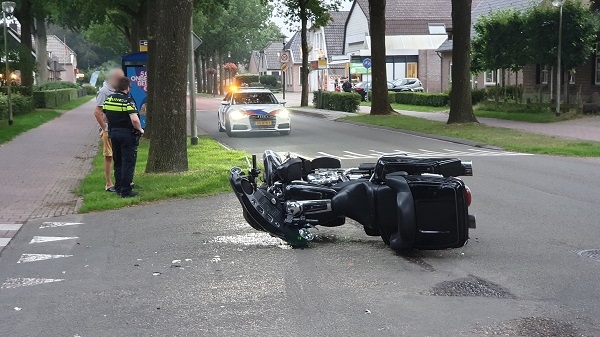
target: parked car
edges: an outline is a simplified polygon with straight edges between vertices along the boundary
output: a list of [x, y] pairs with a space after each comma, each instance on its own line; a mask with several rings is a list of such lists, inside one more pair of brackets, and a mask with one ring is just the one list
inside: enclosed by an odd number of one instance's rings
[[[367, 101], [368, 99], [368, 92], [373, 89], [372, 88], [372, 82], [359, 82], [354, 86], [353, 91], [361, 95], [362, 101]], [[387, 82], [388, 91], [392, 91], [393, 87], [394, 89], [394, 84], [391, 82]]]
[[227, 93], [218, 111], [218, 130], [221, 132], [226, 132], [228, 136], [232, 137], [239, 133], [256, 132], [274, 132], [283, 135], [289, 135], [291, 130], [290, 118], [288, 110], [284, 106], [285, 102], [277, 99], [269, 89], [258, 87], [247, 87], [238, 89]]
[[424, 90], [422, 83], [418, 78], [401, 78], [403, 79], [398, 79], [393, 82], [393, 88], [390, 89], [390, 91], [399, 92], [408, 92], [406, 91], [415, 92], [423, 92]]

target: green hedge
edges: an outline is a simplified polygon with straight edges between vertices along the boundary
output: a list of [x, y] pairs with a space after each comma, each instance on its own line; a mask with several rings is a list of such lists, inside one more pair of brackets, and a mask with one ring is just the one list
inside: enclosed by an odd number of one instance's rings
[[518, 85], [508, 85], [504, 87], [500, 86], [487, 87], [487, 97], [491, 99], [496, 97], [496, 92], [498, 93], [498, 97], [502, 99], [510, 99], [514, 100], [521, 99], [523, 94], [523, 89], [521, 85], [517, 86]]
[[321, 91], [315, 91], [314, 94], [313, 102], [316, 108], [323, 109], [339, 111], [350, 112], [357, 112], [359, 108], [361, 100], [361, 95], [354, 93], [337, 92]]
[[64, 89], [41, 91], [37, 91], [33, 92], [33, 97], [36, 107], [41, 108], [54, 108], [78, 97], [78, 90], [75, 88], [68, 89]]
[[[31, 87], [20, 86], [16, 86], [14, 85], [12, 86], [11, 87], [11, 93], [15, 94], [19, 94], [25, 96], [31, 96], [33, 91]], [[8, 92], [8, 87], [5, 86], [0, 88], [0, 93], [5, 94], [5, 96]]]
[[95, 87], [90, 85], [84, 85], [83, 87], [87, 95], [95, 96], [97, 93], [98, 92], [98, 88]]
[[[18, 94], [11, 95], [12, 100], [13, 112], [13, 116], [22, 115], [34, 111], [34, 105], [32, 97], [28, 96], [25, 96]], [[0, 95], [0, 120], [4, 120], [8, 119], [8, 97], [5, 95]]]
[[260, 77], [260, 82], [265, 85], [271, 86], [276, 84], [277, 82], [277, 78], [273, 75], [263, 75], [261, 76]]
[[260, 82], [258, 74], [239, 74], [235, 76], [235, 80], [238, 85], [242, 85], [244, 83], [249, 84], [253, 83]]
[[[447, 106], [449, 99], [449, 95], [445, 93], [433, 94], [429, 93], [415, 92], [399, 92], [394, 94], [395, 102], [399, 104], [403, 104], [423, 106], [442, 107]], [[390, 98], [391, 101], [391, 95]]]
[[34, 87], [33, 91], [43, 91], [54, 90], [63, 89], [74, 88], [78, 88], [78, 86], [76, 83], [60, 81], [55, 81], [51, 82], [48, 82], [44, 84], [40, 85]]

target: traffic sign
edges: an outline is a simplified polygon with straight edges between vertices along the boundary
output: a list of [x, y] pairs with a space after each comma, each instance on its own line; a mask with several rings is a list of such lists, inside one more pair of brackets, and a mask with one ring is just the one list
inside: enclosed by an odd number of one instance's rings
[[139, 43], [139, 51], [142, 52], [147, 52], [148, 50], [148, 41], [146, 40], [140, 40]]
[[284, 63], [281, 65], [281, 70], [285, 72], [286, 70], [287, 72], [288, 66], [288, 65]]
[[192, 33], [193, 45], [193, 49], [196, 50], [203, 42], [203, 40], [197, 36], [193, 31]]
[[363, 66], [367, 69], [371, 68], [371, 59], [369, 58], [365, 58], [362, 62]]
[[287, 52], [283, 52], [280, 56], [280, 61], [281, 63], [285, 63], [289, 62], [289, 56]]

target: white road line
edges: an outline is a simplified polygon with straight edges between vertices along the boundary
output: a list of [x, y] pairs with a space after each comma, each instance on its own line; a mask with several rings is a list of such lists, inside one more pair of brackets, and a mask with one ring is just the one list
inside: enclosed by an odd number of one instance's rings
[[65, 281], [62, 279], [56, 279], [34, 278], [8, 278], [3, 284], [0, 289], [10, 289], [27, 286], [32, 286], [42, 284]]
[[23, 224], [0, 224], [0, 231], [15, 231], [20, 229], [22, 225]]
[[74, 255], [61, 255], [41, 254], [22, 254], [21, 258], [19, 259], [17, 263], [24, 263], [40, 261], [52, 259], [64, 258], [67, 257], [71, 257]]
[[8, 244], [12, 238], [0, 238], [0, 247], [4, 247], [4, 246], [8, 245]]
[[335, 158], [340, 159], [347, 159], [347, 158], [336, 156], [328, 153], [322, 152], [316, 152], [319, 154], [323, 156]]
[[386, 155], [387, 153], [379, 151], [371, 150], [369, 150], [369, 151], [379, 155]]
[[45, 222], [38, 228], [42, 229], [47, 228], [51, 228], [67, 226], [82, 225], [84, 224], [82, 223], [78, 223], [72, 222], [74, 223], [68, 222]]
[[31, 239], [30, 244], [39, 243], [68, 240], [78, 239], [78, 237], [60, 237], [40, 236], [34, 236], [32, 240]]
[[373, 156], [365, 155], [349, 151], [342, 151], [350, 155], [357, 156], [360, 158], [370, 158]]

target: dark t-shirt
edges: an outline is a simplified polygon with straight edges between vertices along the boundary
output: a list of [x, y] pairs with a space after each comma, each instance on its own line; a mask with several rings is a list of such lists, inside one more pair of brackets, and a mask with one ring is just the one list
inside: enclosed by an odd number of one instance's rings
[[138, 112], [136, 108], [134, 100], [127, 94], [120, 92], [115, 92], [115, 93], [107, 97], [103, 105], [103, 110], [107, 117], [109, 124], [109, 128], [124, 128], [134, 130], [134, 128], [130, 118], [130, 114], [137, 114]]

